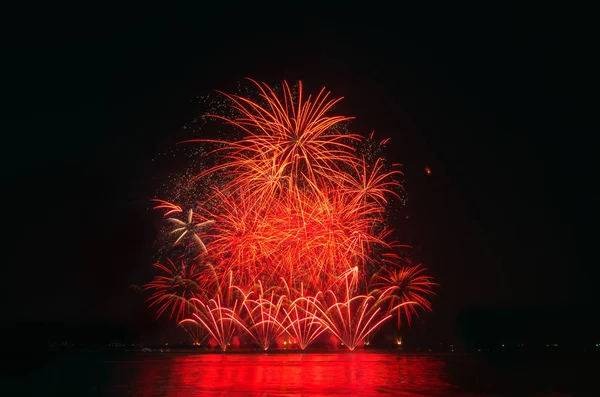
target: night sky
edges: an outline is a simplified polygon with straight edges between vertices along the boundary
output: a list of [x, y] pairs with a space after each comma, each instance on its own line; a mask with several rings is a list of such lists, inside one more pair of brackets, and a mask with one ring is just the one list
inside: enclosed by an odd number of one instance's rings
[[346, 99], [339, 110], [357, 118], [353, 125], [357, 133], [392, 137], [392, 159], [403, 163], [409, 200], [403, 214], [409, 217], [394, 226], [440, 284], [432, 313], [424, 316], [430, 332], [451, 337], [459, 312], [478, 307], [550, 307], [591, 304], [598, 298], [596, 240], [597, 130], [592, 122], [595, 74], [593, 33], [583, 11], [550, 10], [533, 7], [470, 9], [321, 9], [298, 4], [298, 10], [223, 8], [134, 10], [54, 9], [18, 12], [4, 37], [4, 104], [2, 159], [5, 242], [3, 289], [3, 320], [12, 323], [49, 322], [93, 322], [130, 325], [141, 299], [128, 286], [150, 281], [158, 215], [150, 209], [160, 171], [153, 160], [180, 141], [197, 137], [181, 127], [203, 112], [195, 97], [214, 89], [230, 90], [246, 76], [274, 84], [301, 79], [311, 88], [325, 86]]

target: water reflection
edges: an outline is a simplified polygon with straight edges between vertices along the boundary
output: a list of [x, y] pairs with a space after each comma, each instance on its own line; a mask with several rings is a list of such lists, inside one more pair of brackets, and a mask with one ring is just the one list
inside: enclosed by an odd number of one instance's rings
[[[127, 389], [127, 394], [142, 397], [158, 396], [187, 397], [201, 395], [228, 396], [233, 395], [284, 396], [357, 395], [363, 396], [384, 395], [446, 395], [452, 386], [445, 379], [444, 362], [434, 356], [420, 356], [353, 352], [333, 354], [216, 354], [166, 357], [129, 362], [136, 371], [135, 378], [113, 383], [113, 392], [124, 392], [123, 387]], [[131, 372], [124, 368], [117, 369], [116, 375]], [[123, 362], [120, 367], [128, 364]]]
[[36, 357], [22, 356], [10, 357], [5, 371], [0, 374], [0, 396], [131, 396], [135, 397], [222, 396], [381, 396], [385, 395], [404, 396], [470, 397], [481, 396], [600, 396], [600, 385], [597, 381], [600, 370], [600, 357], [585, 355], [515, 355], [483, 356], [466, 354], [412, 355], [395, 352], [356, 351], [300, 354], [271, 353], [267, 354], [198, 354], [194, 352], [150, 353], [102, 352], [76, 352]]

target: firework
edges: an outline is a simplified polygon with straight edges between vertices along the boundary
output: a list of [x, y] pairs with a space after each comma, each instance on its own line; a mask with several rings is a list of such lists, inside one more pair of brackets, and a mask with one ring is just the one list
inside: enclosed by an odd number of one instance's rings
[[346, 272], [341, 278], [343, 288], [335, 290], [331, 289], [324, 292], [319, 291], [315, 297], [307, 299], [318, 311], [313, 320], [321, 323], [341, 342], [351, 350], [353, 350], [367, 339], [379, 326], [393, 316], [389, 313], [402, 307], [415, 304], [415, 302], [405, 301], [391, 308], [388, 312], [382, 307], [382, 303], [386, 300], [387, 294], [383, 294], [379, 297], [369, 294], [358, 294], [358, 269], [354, 268]]
[[[431, 277], [425, 274], [426, 269], [420, 265], [412, 266], [402, 266], [392, 262], [386, 266], [381, 268], [372, 278], [373, 293], [379, 293], [389, 301], [389, 310], [394, 312], [394, 306], [397, 312], [398, 326], [400, 325], [401, 317], [401, 309], [410, 325], [411, 316], [417, 314], [417, 308], [431, 310], [431, 304], [427, 297], [433, 293], [432, 288], [438, 284], [433, 282]], [[407, 302], [413, 302], [414, 304], [406, 305], [402, 305]]]
[[186, 235], [191, 237], [201, 251], [206, 254], [207, 250], [205, 245], [199, 236], [199, 231], [215, 222], [212, 220], [198, 220], [199, 216], [190, 209], [186, 218], [182, 220], [173, 217], [166, 220], [170, 222], [175, 226], [171, 232], [172, 234], [176, 234], [178, 236], [174, 244], [176, 244], [182, 240]]
[[193, 305], [190, 304], [190, 300], [202, 293], [201, 288], [201, 271], [194, 263], [187, 265], [182, 261], [178, 263], [169, 258], [166, 265], [157, 263], [153, 266], [161, 271], [161, 275], [157, 275], [152, 281], [144, 286], [145, 289], [153, 291], [149, 299], [150, 306], [157, 306], [157, 316], [169, 311], [169, 316], [174, 318], [178, 321], [191, 315], [194, 310]]
[[190, 303], [194, 309], [191, 318], [187, 318], [179, 322], [180, 325], [184, 325], [201, 326], [208, 332], [218, 346], [225, 352], [230, 345], [236, 332], [237, 325], [234, 319], [239, 316], [239, 312], [241, 308], [240, 300], [236, 295], [236, 287], [235, 289], [230, 276], [228, 284], [223, 286], [218, 285], [215, 293], [215, 297], [208, 299], [203, 296], [198, 296], [190, 299]]
[[285, 280], [282, 280], [288, 300], [283, 308], [285, 315], [283, 324], [286, 332], [293, 341], [303, 350], [327, 330], [327, 327], [317, 320], [318, 316], [318, 310], [304, 293], [304, 289], [302, 284], [299, 291], [291, 291]]
[[240, 313], [238, 316], [232, 316], [232, 319], [245, 331], [246, 331], [263, 350], [267, 350], [271, 345], [286, 329], [282, 322], [283, 309], [286, 297], [283, 295], [279, 295], [273, 290], [266, 294], [260, 281], [256, 287], [256, 291], [251, 291], [247, 294], [242, 290], [237, 288], [239, 292], [243, 297]]
[[327, 331], [351, 350], [359, 346], [391, 317], [403, 315], [409, 320], [418, 308], [431, 309], [428, 297], [434, 284], [421, 267], [402, 268], [389, 259], [395, 257], [385, 216], [391, 200], [402, 199], [401, 170], [395, 165], [388, 165], [381, 153], [387, 139], [380, 142], [347, 132], [345, 123], [353, 118], [330, 114], [342, 98], [333, 98], [324, 88], [315, 96], [305, 95], [302, 83], [292, 88], [286, 81], [278, 89], [250, 80], [257, 95], [221, 94], [229, 105], [227, 112], [208, 115], [208, 119], [223, 121], [241, 133], [240, 138], [228, 140], [203, 139], [192, 141], [213, 147], [203, 152], [206, 166], [189, 179], [189, 183], [200, 184], [202, 192], [193, 204], [156, 200], [155, 208], [163, 211], [176, 247], [181, 245], [195, 253], [187, 267], [170, 262], [156, 267], [164, 273], [146, 286], [153, 291], [150, 304], [158, 306], [158, 316], [168, 310], [184, 327], [202, 327], [224, 351], [236, 335], [246, 335], [265, 351], [280, 338], [289, 338], [303, 350]]

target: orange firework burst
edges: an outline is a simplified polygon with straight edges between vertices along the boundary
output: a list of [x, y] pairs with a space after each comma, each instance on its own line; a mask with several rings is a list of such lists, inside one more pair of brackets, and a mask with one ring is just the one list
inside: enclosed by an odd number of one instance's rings
[[224, 169], [232, 170], [255, 182], [263, 181], [261, 188], [267, 189], [284, 177], [288, 178], [288, 187], [293, 187], [306, 178], [315, 179], [318, 175], [328, 178], [339, 172], [343, 164], [352, 165], [358, 162], [351, 141], [360, 140], [360, 136], [353, 134], [344, 134], [335, 129], [336, 125], [352, 119], [351, 117], [325, 115], [343, 98], [330, 99], [330, 93], [322, 89], [314, 99], [310, 96], [303, 97], [302, 83], [299, 83], [299, 93], [295, 96], [286, 81], [282, 85], [282, 94], [278, 95], [268, 85], [252, 81], [259, 90], [260, 103], [238, 95], [222, 94], [232, 102], [231, 107], [238, 113], [237, 117], [229, 118], [218, 115], [210, 115], [229, 123], [246, 133], [243, 139], [234, 142], [214, 141], [223, 144], [224, 147], [216, 150], [224, 153], [226, 162], [202, 173], [197, 178]]
[[[221, 93], [230, 103], [231, 116], [208, 115], [229, 124], [243, 134], [234, 141], [201, 139], [193, 141], [218, 146], [206, 153], [214, 163], [195, 175], [192, 182], [200, 181], [210, 188], [197, 207], [185, 209], [178, 204], [156, 199], [156, 209], [163, 209], [177, 243], [189, 237], [198, 253], [195, 257], [199, 271], [194, 277], [199, 289], [176, 295], [184, 304], [174, 298], [172, 283], [178, 271], [158, 265], [170, 275], [158, 277], [147, 287], [153, 289], [152, 304], [159, 305], [159, 315], [169, 308], [180, 317], [186, 315], [183, 322], [203, 326], [224, 351], [236, 332], [248, 336], [265, 350], [281, 336], [289, 337], [303, 349], [325, 332], [331, 333], [351, 349], [357, 347], [384, 322], [402, 310], [409, 320], [417, 307], [430, 308], [428, 296], [434, 283], [422, 273], [424, 269], [391, 267], [380, 255], [393, 255], [385, 214], [391, 199], [399, 198], [402, 187], [397, 178], [402, 175], [398, 168], [360, 148], [374, 141], [345, 131], [341, 124], [353, 118], [329, 114], [341, 98], [333, 99], [324, 88], [315, 96], [305, 95], [301, 82], [294, 89], [285, 81], [278, 90], [251, 80], [257, 91], [257, 98]], [[381, 148], [387, 139], [376, 145]]]

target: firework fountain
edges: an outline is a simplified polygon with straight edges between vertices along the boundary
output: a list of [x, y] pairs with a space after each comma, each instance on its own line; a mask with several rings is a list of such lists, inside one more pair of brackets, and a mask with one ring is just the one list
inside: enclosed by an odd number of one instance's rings
[[351, 350], [363, 344], [385, 322], [396, 316], [399, 326], [401, 315], [410, 320], [418, 308], [430, 310], [429, 296], [434, 284], [421, 266], [405, 266], [395, 250], [385, 216], [389, 201], [399, 197], [401, 172], [396, 165], [389, 165], [371, 149], [374, 139], [346, 132], [341, 126], [352, 118], [329, 115], [341, 98], [333, 100], [324, 88], [315, 96], [305, 95], [301, 82], [293, 88], [285, 82], [278, 89], [250, 80], [256, 90], [254, 97], [219, 93], [227, 100], [231, 116], [212, 114], [206, 117], [229, 124], [242, 135], [238, 140], [194, 140], [209, 148], [205, 155], [211, 163], [188, 181], [205, 186], [193, 207], [156, 199], [154, 208], [164, 212], [176, 259], [167, 258], [154, 266], [161, 272], [145, 288], [151, 291], [150, 305], [157, 308], [158, 315], [169, 314], [198, 342], [207, 335], [212, 344], [226, 350], [235, 337], [244, 337], [265, 350], [282, 342], [303, 349], [326, 333]]

